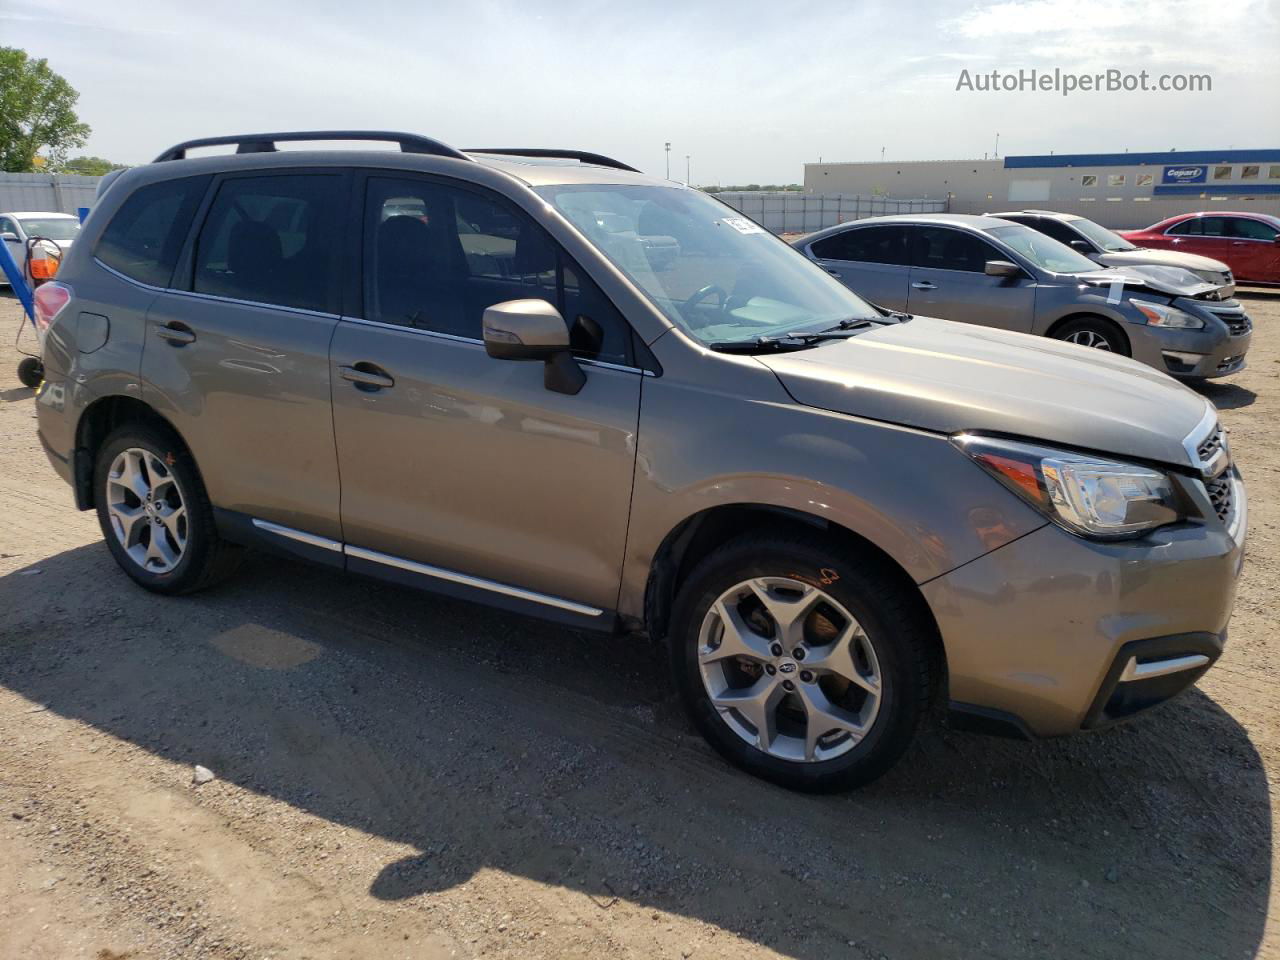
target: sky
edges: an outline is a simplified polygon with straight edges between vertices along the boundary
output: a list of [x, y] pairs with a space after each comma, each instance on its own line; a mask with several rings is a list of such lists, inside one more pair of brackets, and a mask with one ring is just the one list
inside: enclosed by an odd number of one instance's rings
[[[94, 130], [84, 153], [126, 163], [146, 162], [172, 143], [193, 137], [287, 129], [391, 129], [427, 134], [458, 146], [548, 146], [605, 152], [655, 175], [666, 173], [664, 143], [671, 142], [670, 175], [697, 184], [800, 182], [805, 162], [980, 158], [997, 155], [1214, 148], [1280, 148], [1280, 1], [1032, 0], [808, 3], [479, 0], [446, 3], [379, 0], [215, 0], [167, 4], [145, 0], [0, 0], [0, 43], [46, 59], [80, 91], [79, 114]], [[1211, 93], [985, 92], [955, 89], [961, 73], [1030, 70], [1208, 73]]]

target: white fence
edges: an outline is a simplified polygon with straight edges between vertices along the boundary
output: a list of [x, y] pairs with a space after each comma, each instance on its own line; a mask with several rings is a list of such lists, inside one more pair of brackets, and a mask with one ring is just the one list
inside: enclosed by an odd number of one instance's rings
[[10, 173], [0, 172], [0, 212], [23, 211], [56, 212], [75, 214], [79, 208], [92, 206], [100, 177], [64, 174]]
[[720, 192], [717, 197], [774, 233], [809, 233], [838, 223], [880, 215], [943, 212], [948, 208], [945, 200], [917, 200], [843, 194], [814, 194], [791, 192]]

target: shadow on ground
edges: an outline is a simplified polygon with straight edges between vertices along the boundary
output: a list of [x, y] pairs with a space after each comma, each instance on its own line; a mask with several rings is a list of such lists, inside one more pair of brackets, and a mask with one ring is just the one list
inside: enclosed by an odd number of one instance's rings
[[1262, 937], [1271, 878], [1270, 793], [1261, 762], [1242, 727], [1198, 690], [1128, 726], [1096, 735], [1030, 745], [937, 732], [924, 735], [896, 770], [867, 790], [833, 798], [790, 794], [731, 771], [689, 734], [668, 693], [662, 656], [643, 642], [600, 640], [491, 611], [269, 558], [253, 557], [235, 581], [196, 598], [168, 599], [142, 593], [115, 569], [100, 543], [40, 560], [40, 575], [0, 577], [0, 683], [40, 704], [175, 762], [207, 764], [225, 779], [328, 820], [410, 845], [418, 852], [367, 877], [371, 897], [396, 901], [455, 886], [487, 866], [580, 892], [606, 911], [615, 897], [696, 918], [799, 959], [850, 956], [850, 940], [877, 956], [1252, 956]]

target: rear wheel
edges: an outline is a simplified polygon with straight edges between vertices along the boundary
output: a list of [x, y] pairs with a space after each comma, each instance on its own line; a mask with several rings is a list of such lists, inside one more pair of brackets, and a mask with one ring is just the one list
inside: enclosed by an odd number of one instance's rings
[[670, 639], [675, 678], [693, 723], [721, 755], [752, 773], [791, 788], [816, 791], [844, 789], [868, 783], [889, 769], [909, 744], [930, 696], [929, 625], [916, 598], [884, 570], [842, 554], [820, 539], [752, 535], [726, 545], [699, 564], [678, 595]]
[[1110, 321], [1099, 317], [1082, 317], [1069, 321], [1054, 332], [1054, 338], [1081, 346], [1113, 353], [1123, 356], [1130, 356], [1128, 341], [1116, 325]]
[[238, 563], [241, 550], [218, 537], [210, 504], [190, 454], [171, 432], [151, 424], [126, 424], [112, 433], [101, 446], [95, 465], [94, 490], [99, 521], [109, 549], [119, 565], [140, 585], [156, 592], [172, 594], [188, 593], [209, 586], [228, 575]]

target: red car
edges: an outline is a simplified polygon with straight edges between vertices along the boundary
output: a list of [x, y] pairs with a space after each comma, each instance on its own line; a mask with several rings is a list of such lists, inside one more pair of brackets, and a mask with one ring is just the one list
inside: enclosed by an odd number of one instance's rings
[[1237, 282], [1261, 284], [1280, 284], [1280, 217], [1258, 213], [1226, 212], [1200, 212], [1180, 215], [1168, 218], [1142, 230], [1120, 232], [1123, 237], [1138, 246], [1198, 254], [1222, 261], [1232, 269]]

